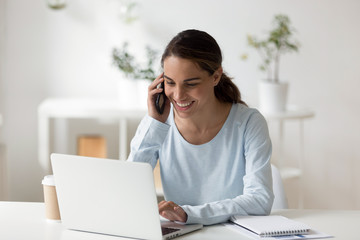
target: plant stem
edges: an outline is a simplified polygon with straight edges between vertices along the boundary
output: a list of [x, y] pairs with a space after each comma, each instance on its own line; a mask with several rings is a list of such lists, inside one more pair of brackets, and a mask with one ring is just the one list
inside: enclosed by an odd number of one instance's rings
[[279, 82], [279, 73], [280, 57], [280, 50], [278, 50], [275, 56], [274, 63], [274, 82], [277, 83]]

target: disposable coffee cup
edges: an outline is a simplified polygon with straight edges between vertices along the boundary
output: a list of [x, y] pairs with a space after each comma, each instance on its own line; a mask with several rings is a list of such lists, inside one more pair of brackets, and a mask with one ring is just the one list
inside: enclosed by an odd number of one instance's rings
[[54, 176], [52, 175], [46, 175], [42, 181], [43, 188], [44, 194], [45, 212], [46, 218], [49, 222], [50, 221], [60, 222], [61, 219], [59, 209], [56, 191]]

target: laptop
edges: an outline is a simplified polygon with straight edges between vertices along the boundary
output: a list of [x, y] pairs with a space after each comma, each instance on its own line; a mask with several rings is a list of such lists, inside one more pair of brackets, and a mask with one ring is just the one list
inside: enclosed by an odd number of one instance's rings
[[152, 167], [147, 163], [130, 162], [126, 161], [86, 157], [52, 153], [51, 160], [55, 182], [62, 224], [68, 229], [123, 237], [143, 239], [169, 239], [203, 228], [201, 224], [186, 225], [175, 222], [160, 220], [154, 182]]

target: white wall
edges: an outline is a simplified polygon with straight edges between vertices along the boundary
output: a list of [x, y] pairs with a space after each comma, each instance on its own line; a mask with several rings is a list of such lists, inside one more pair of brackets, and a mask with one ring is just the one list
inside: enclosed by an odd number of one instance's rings
[[3, 143], [2, 124], [3, 120], [2, 115], [4, 111], [3, 93], [2, 83], [4, 76], [4, 64], [5, 60], [4, 55], [4, 43], [5, 37], [4, 39], [5, 31], [5, 22], [4, 24], [5, 16], [5, 2], [4, 0], [0, 0], [0, 119], [1, 117], [0, 124], [0, 200], [4, 199], [8, 196], [5, 196], [6, 192], [6, 185], [7, 185], [5, 181], [7, 180], [6, 175], [6, 168], [5, 151], [5, 147]]
[[[360, 41], [359, 14], [360, 2], [356, 0], [294, 0], [214, 1], [200, 0], [196, 1], [184, 0], [172, 1], [160, 0], [142, 1], [139, 10], [140, 20], [131, 25], [125, 25], [119, 18], [119, 0], [68, 0], [68, 6], [64, 10], [56, 11], [48, 9], [43, 1], [13, 0], [0, 0], [5, 8], [0, 13], [6, 13], [0, 19], [5, 19], [6, 35], [0, 35], [5, 51], [0, 53], [6, 62], [2, 63], [0, 109], [4, 115], [4, 127], [1, 138], [6, 143], [10, 200], [39, 201], [42, 193], [40, 181], [43, 176], [37, 157], [37, 106], [46, 97], [116, 97], [115, 85], [121, 76], [111, 64], [111, 48], [121, 45], [123, 40], [130, 40], [133, 51], [143, 48], [148, 43], [161, 51], [171, 37], [183, 29], [194, 28], [205, 30], [215, 37], [223, 50], [225, 71], [234, 77], [246, 101], [251, 104], [257, 104], [257, 81], [265, 76], [257, 71], [258, 57], [246, 44], [246, 35], [250, 33], [260, 35], [270, 26], [270, 21], [276, 13], [288, 14], [298, 32], [297, 36], [302, 45], [299, 54], [292, 54], [283, 58], [280, 77], [290, 82], [289, 103], [311, 108], [317, 116], [305, 123], [305, 207], [310, 208], [337, 208], [360, 209], [360, 178], [356, 172], [360, 167], [360, 154], [357, 150], [360, 118], [358, 89], [360, 89], [360, 49], [357, 45]], [[291, 122], [287, 126], [287, 159], [297, 159], [295, 126]], [[251, 54], [248, 62], [242, 62], [239, 57], [244, 52]], [[136, 53], [141, 57], [141, 50]]]

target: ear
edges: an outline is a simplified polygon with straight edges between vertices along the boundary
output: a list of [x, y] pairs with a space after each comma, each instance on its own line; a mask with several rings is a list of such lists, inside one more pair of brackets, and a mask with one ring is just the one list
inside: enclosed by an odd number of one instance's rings
[[214, 72], [213, 76], [214, 84], [214, 86], [218, 85], [218, 84], [221, 79], [222, 73], [223, 75], [223, 71], [222, 67], [220, 67]]

